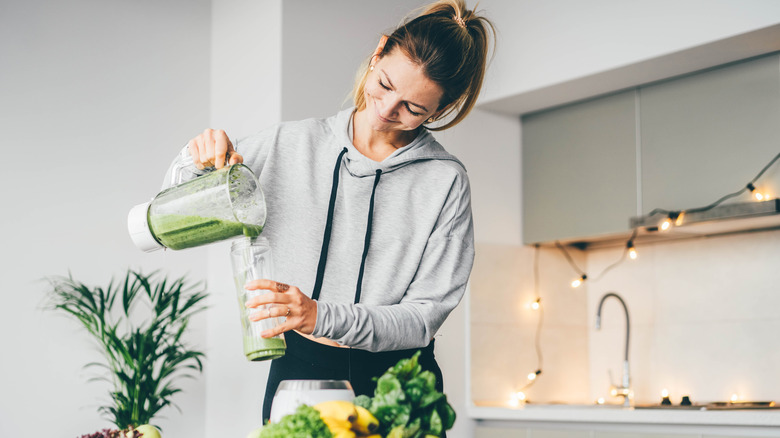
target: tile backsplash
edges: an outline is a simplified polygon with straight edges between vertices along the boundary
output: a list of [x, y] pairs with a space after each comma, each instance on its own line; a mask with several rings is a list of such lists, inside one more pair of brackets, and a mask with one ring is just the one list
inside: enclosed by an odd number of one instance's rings
[[[569, 284], [577, 275], [557, 248], [539, 248], [539, 290], [544, 312], [540, 339], [543, 375], [525, 391], [530, 401], [545, 403], [554, 402], [589, 403], [600, 397], [616, 402], [608, 396], [611, 369], [613, 383], [620, 381], [625, 344], [625, 317], [617, 299], [604, 302], [601, 331], [594, 329], [596, 308], [603, 293], [616, 292], [627, 302], [631, 318], [630, 353], [632, 384], [637, 404], [658, 403], [663, 389], [667, 389], [674, 404], [687, 394], [694, 402], [725, 401], [735, 394], [748, 401], [780, 400], [780, 338], [780, 287], [776, 276], [780, 261], [780, 230], [637, 246], [639, 259], [625, 261], [596, 281], [589, 281], [576, 290]], [[504, 403], [527, 382], [526, 375], [536, 369], [538, 361], [534, 345], [539, 314], [526, 306], [534, 300], [534, 247], [478, 244], [470, 292], [471, 362], [471, 397], [476, 402]], [[569, 250], [575, 262], [593, 277], [620, 258], [622, 247], [585, 251]]]

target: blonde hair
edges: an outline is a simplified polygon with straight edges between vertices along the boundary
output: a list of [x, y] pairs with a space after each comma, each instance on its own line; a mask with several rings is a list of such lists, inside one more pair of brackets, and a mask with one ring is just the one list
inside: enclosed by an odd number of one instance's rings
[[[443, 93], [438, 110], [444, 110], [433, 122], [454, 116], [443, 125], [435, 127], [425, 126], [432, 131], [439, 131], [452, 127], [464, 119], [473, 108], [479, 95], [485, 75], [491, 36], [494, 42], [496, 33], [494, 26], [487, 18], [467, 9], [464, 0], [441, 0], [424, 7], [417, 17], [410, 20], [406, 20], [389, 35], [382, 51], [374, 55], [380, 58], [397, 48], [413, 62], [422, 68], [425, 76], [441, 87]], [[363, 64], [358, 72], [352, 94], [355, 107], [361, 111], [366, 105], [364, 92], [372, 56]]]

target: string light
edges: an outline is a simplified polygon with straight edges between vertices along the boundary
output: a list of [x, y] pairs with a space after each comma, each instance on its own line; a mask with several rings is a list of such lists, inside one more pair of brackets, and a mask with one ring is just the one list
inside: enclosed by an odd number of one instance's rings
[[[728, 199], [742, 194], [744, 191], [749, 190], [757, 200], [769, 200], [768, 194], [758, 192], [754, 184], [780, 157], [780, 152], [744, 187], [738, 191], [727, 195], [707, 206], [680, 211], [673, 211], [661, 209], [654, 209], [646, 216], [650, 217], [660, 214], [666, 215], [658, 225], [658, 230], [663, 231], [668, 231], [674, 226], [680, 226], [684, 224], [686, 213], [697, 213], [706, 211], [712, 209]], [[638, 256], [634, 242], [637, 236], [638, 228], [634, 228], [631, 236], [627, 241], [623, 256], [614, 263], [606, 268], [598, 275], [592, 278], [592, 281], [596, 281], [627, 258], [635, 260]], [[573, 289], [580, 286], [590, 277], [581, 269], [574, 262], [566, 249], [557, 240], [555, 244], [561, 251], [564, 255], [572, 268], [579, 273], [579, 277], [570, 282]]]
[[763, 193], [757, 190], [757, 189], [752, 182], [747, 184], [746, 188], [752, 193], [754, 198], [758, 201], [770, 200], [770, 196], [766, 193]]
[[537, 381], [537, 377], [542, 374], [542, 363], [543, 359], [540, 342], [541, 340], [541, 331], [543, 323], [544, 310], [541, 304], [541, 299], [539, 291], [539, 265], [540, 245], [535, 245], [533, 272], [534, 290], [536, 298], [530, 305], [531, 310], [538, 311], [538, 319], [535, 340], [535, 346], [538, 362], [538, 366], [536, 371], [532, 372], [527, 375], [527, 381], [518, 392], [514, 393], [509, 402], [510, 406], [517, 407], [521, 403], [525, 403], [526, 399], [526, 395], [523, 391], [530, 387]]
[[672, 211], [668, 213], [666, 218], [660, 223], [659, 228], [662, 231], [667, 231], [671, 228], [673, 224], [678, 226], [682, 224], [682, 217], [684, 217], [683, 213], [679, 211]]
[[526, 396], [524, 392], [520, 391], [519, 391], [512, 394], [508, 403], [510, 406], [516, 408], [525, 403], [526, 399]]
[[638, 256], [633, 240], [629, 240], [627, 244], [627, 249], [629, 258], [633, 260], [637, 259]]
[[765, 201], [770, 199], [770, 195], [758, 191], [754, 183], [780, 158], [780, 152], [749, 182], [744, 187], [737, 191], [726, 195], [708, 205], [683, 211], [671, 211], [658, 208], [652, 210], [647, 216], [653, 216], [657, 214], [666, 214], [667, 216], [658, 224], [658, 229], [662, 231], [667, 231], [673, 224], [677, 226], [682, 225], [684, 216], [686, 212], [691, 213], [698, 213], [707, 211], [712, 209], [729, 199], [740, 195], [748, 190], [757, 201]]
[[[638, 229], [634, 229], [626, 244], [624, 251], [620, 258], [615, 262], [607, 267], [591, 281], [597, 281], [608, 272], [620, 264], [627, 258], [636, 259], [636, 249], [634, 243], [633, 243], [637, 236]], [[572, 268], [582, 274], [571, 282], [572, 288], [576, 288], [582, 285], [585, 281], [589, 279], [589, 276], [575, 264], [565, 247], [560, 244], [557, 240], [555, 243], [559, 250], [562, 252]]]
[[578, 278], [574, 280], [573, 280], [571, 284], [572, 288], [576, 288], [583, 284], [587, 279], [587, 275], [585, 273]]

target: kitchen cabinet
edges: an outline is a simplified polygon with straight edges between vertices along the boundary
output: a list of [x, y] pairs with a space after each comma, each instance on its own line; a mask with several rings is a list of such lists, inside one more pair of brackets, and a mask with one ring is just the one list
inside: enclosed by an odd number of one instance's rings
[[[743, 188], [780, 150], [780, 53], [771, 55], [639, 88], [640, 115], [641, 183], [642, 215], [654, 209], [680, 210], [708, 205], [725, 195]], [[775, 197], [780, 195], [780, 166], [774, 166], [756, 185], [773, 193]], [[748, 201], [749, 197], [745, 195], [741, 201]]]
[[476, 427], [475, 438], [700, 438], [701, 435], [695, 434], [658, 433], [625, 432], [597, 431], [586, 429], [558, 429], [518, 428], [482, 427]]
[[[619, 93], [522, 116], [523, 243], [528, 244], [561, 241], [565, 243], [590, 242], [611, 237], [629, 237], [629, 218], [646, 214], [656, 208], [679, 210], [705, 206], [744, 187], [780, 150], [780, 52], [640, 87]], [[755, 186], [775, 197], [780, 196], [780, 162], [769, 168]], [[750, 201], [749, 195], [745, 194], [735, 201]]]
[[520, 438], [697, 438], [780, 437], [780, 412], [772, 409], [766, 410], [701, 411], [652, 409], [629, 409], [570, 405], [536, 405], [524, 408], [470, 407], [468, 415], [476, 421], [474, 437], [481, 438], [515, 437]]
[[636, 134], [635, 91], [628, 91], [525, 116], [522, 121], [523, 240], [526, 244], [574, 239], [585, 236], [594, 236], [628, 231], [628, 217], [636, 215], [637, 209]]

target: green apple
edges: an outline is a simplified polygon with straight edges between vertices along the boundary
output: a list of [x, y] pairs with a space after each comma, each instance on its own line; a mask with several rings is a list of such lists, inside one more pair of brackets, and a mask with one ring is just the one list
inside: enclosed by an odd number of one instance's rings
[[257, 428], [249, 433], [246, 438], [258, 438], [261, 436], [261, 432], [262, 428]]
[[161, 438], [160, 432], [157, 428], [153, 426], [148, 424], [137, 426], [136, 431], [141, 432], [142, 434], [141, 438]]

